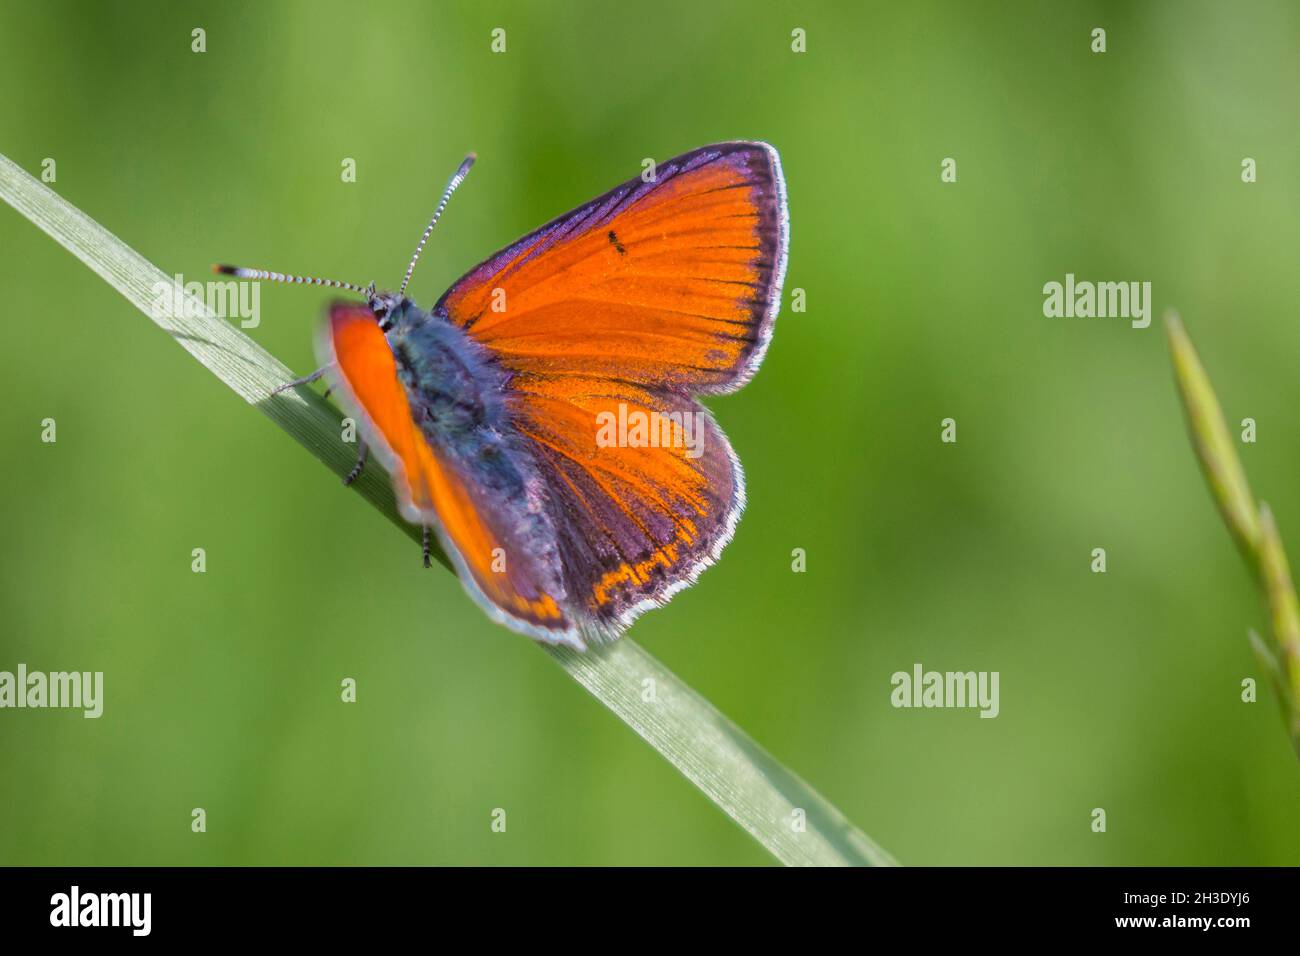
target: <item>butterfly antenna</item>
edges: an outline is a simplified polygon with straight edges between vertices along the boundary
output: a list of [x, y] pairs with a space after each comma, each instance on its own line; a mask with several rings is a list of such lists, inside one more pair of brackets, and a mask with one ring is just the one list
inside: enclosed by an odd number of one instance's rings
[[306, 276], [291, 275], [275, 272], [238, 267], [222, 264], [216, 264], [212, 266], [213, 273], [244, 279], [261, 280], [295, 284], [304, 284], [342, 289], [355, 292], [368, 297], [373, 289], [348, 282], [337, 280]]
[[476, 159], [476, 153], [470, 152], [450, 179], [432, 218], [422, 235], [415, 250], [398, 293], [399, 297], [403, 296], [406, 288], [412, 276], [416, 264], [431, 233], [447, 205], [452, 195], [464, 180]]

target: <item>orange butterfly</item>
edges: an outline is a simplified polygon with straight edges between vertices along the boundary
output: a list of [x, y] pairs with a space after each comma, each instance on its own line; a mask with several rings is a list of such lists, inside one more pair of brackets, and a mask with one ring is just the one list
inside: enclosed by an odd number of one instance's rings
[[245, 278], [321, 284], [362, 293], [367, 302], [332, 305], [322, 343], [323, 368], [288, 387], [332, 373], [362, 428], [362, 451], [348, 482], [359, 474], [369, 444], [392, 473], [403, 516], [426, 529], [434, 529], [467, 589], [493, 619], [534, 638], [579, 648], [618, 636], [636, 617], [691, 584], [729, 542], [746, 500], [741, 465], [721, 430], [694, 396], [734, 392], [754, 374], [769, 343], [779, 305], [789, 243], [785, 187], [777, 152], [765, 143], [729, 142], [693, 150], [567, 213], [498, 252], [457, 281], [427, 313], [403, 295], [421, 251], [448, 200], [474, 162], [471, 154], [452, 178], [396, 294], [346, 283], [222, 266], [217, 271]]

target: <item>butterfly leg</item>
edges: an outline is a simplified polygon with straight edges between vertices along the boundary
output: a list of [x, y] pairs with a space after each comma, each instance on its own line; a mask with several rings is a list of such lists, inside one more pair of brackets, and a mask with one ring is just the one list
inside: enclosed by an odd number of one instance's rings
[[358, 439], [358, 457], [351, 471], [344, 477], [343, 482], [344, 486], [349, 486], [360, 476], [367, 461], [369, 448], [364, 439]]
[[292, 388], [302, 385], [310, 384], [321, 378], [329, 370], [330, 366], [325, 366], [313, 372], [306, 376], [276, 387], [270, 394], [275, 395]]
[[428, 526], [424, 526], [422, 532], [423, 567], [427, 568], [431, 568], [431, 528]]

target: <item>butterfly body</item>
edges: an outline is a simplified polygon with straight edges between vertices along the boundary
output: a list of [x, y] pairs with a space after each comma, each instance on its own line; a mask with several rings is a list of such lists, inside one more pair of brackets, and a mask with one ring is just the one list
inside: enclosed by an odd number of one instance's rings
[[426, 313], [408, 300], [402, 300], [389, 315], [390, 326], [385, 335], [395, 358], [399, 378], [418, 417], [417, 423], [428, 437], [471, 453], [475, 445], [490, 444], [493, 435], [500, 435], [509, 426], [505, 398], [509, 376], [492, 358], [490, 353], [442, 316]]
[[536, 594], [546, 593], [562, 601], [566, 592], [544, 483], [528, 444], [521, 439], [508, 406], [510, 373], [503, 369], [490, 353], [438, 310], [429, 314], [410, 301], [386, 294], [369, 306], [385, 335], [416, 431], [448, 470], [463, 476], [465, 484], [495, 503], [497, 521], [508, 528], [520, 551], [513, 570], [503, 547], [493, 557], [496, 573], [515, 577], [514, 584]]
[[[368, 303], [336, 303], [330, 310], [320, 355], [366, 438], [390, 470], [404, 517], [434, 530], [467, 589], [493, 619], [537, 639], [581, 648], [616, 637], [639, 615], [690, 585], [730, 541], [745, 502], [743, 470], [726, 437], [695, 396], [733, 392], [749, 380], [764, 356], [778, 309], [789, 237], [784, 182], [776, 152], [764, 143], [732, 142], [705, 147], [659, 164], [653, 175], [630, 180], [505, 247], [459, 279], [427, 313], [403, 295], [362, 290]], [[437, 213], [469, 167], [468, 159], [451, 182]], [[280, 278], [279, 274], [234, 270], [234, 274]]]

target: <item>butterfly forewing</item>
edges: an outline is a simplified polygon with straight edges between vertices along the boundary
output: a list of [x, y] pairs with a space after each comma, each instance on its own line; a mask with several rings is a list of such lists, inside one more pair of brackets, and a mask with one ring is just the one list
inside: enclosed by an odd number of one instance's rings
[[706, 147], [657, 165], [651, 182], [638, 177], [544, 226], [496, 254], [454, 284], [435, 307], [491, 348], [506, 367], [523, 372], [554, 375], [573, 374], [613, 378], [695, 394], [727, 392], [744, 383], [761, 361], [776, 315], [785, 265], [788, 230], [782, 174], [775, 151], [763, 143], [732, 143]]

